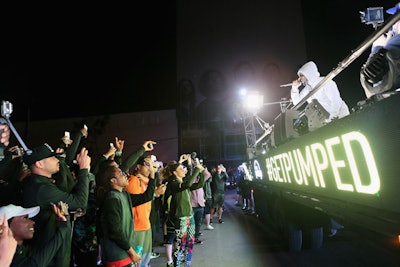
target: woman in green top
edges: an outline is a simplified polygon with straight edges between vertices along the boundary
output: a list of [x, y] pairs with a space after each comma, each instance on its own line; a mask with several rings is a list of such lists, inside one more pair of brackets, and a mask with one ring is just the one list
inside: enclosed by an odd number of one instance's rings
[[[167, 227], [174, 227], [176, 234], [176, 241], [177, 245], [173, 254], [175, 266], [180, 266], [181, 261], [186, 254], [185, 266], [191, 266], [192, 253], [194, 242], [194, 222], [191, 202], [190, 199], [190, 191], [203, 187], [204, 183], [204, 172], [205, 168], [201, 165], [198, 158], [195, 159], [195, 166], [193, 169], [192, 159], [190, 154], [185, 154], [180, 157], [179, 162], [169, 162], [166, 167], [161, 170], [162, 177], [167, 177], [168, 184], [167, 186], [172, 196], [168, 216]], [[181, 164], [186, 160], [190, 171], [188, 172], [186, 168]], [[200, 179], [198, 183], [194, 183], [199, 173], [200, 175]]]

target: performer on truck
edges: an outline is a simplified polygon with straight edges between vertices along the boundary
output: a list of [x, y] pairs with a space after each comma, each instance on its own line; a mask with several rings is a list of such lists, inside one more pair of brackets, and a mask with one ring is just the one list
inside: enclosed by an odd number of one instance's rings
[[[315, 98], [329, 114], [329, 117], [326, 121], [327, 123], [337, 118], [341, 118], [349, 115], [349, 109], [347, 105], [343, 100], [340, 95], [338, 88], [336, 84], [333, 80], [329, 80], [322, 88], [307, 99], [308, 104]], [[299, 78], [292, 82], [291, 97], [294, 105], [298, 104], [301, 100], [309, 94], [314, 88], [324, 77], [319, 75], [320, 74], [316, 65], [313, 61], [309, 61], [302, 66], [298, 71], [297, 74]], [[299, 90], [301, 85], [305, 86], [301, 91]]]

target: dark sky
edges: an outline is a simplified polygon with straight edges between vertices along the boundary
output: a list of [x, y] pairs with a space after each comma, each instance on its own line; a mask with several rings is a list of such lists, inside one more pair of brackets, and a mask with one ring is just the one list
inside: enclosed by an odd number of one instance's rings
[[[0, 81], [0, 99], [11, 101], [15, 107], [11, 119], [17, 121], [107, 114], [175, 108], [176, 102], [177, 65], [176, 38], [176, 10], [179, 4], [170, 4], [165, 1], [149, 2], [141, 1], [129, 6], [109, 6], [50, 7], [36, 8], [26, 13], [19, 10], [11, 10], [2, 25], [2, 49]], [[302, 1], [303, 22], [306, 40], [307, 55], [309, 59], [317, 59], [321, 74], [328, 73], [369, 35], [373, 32], [372, 26], [361, 24], [358, 11], [374, 6], [382, 6], [386, 9], [394, 5], [392, 1], [309, 1]], [[365, 59], [365, 54], [335, 78], [343, 97], [352, 107], [363, 95], [359, 83], [358, 72]], [[282, 20], [276, 23], [293, 24], [299, 23], [286, 16], [285, 10], [270, 10], [280, 13]], [[299, 62], [293, 62], [294, 70]]]
[[[368, 0], [358, 1], [302, 1], [304, 10], [304, 24], [307, 43], [307, 53], [310, 59], [317, 60], [321, 74], [327, 74], [335, 68], [357, 48], [370, 36], [374, 33], [374, 29], [372, 25], [366, 25], [361, 22], [359, 11], [362, 11], [369, 7], [383, 7], [384, 11], [389, 8], [395, 5], [396, 1], [372, 1]], [[357, 102], [365, 98], [364, 92], [360, 84], [359, 77], [359, 71], [369, 54], [370, 46], [361, 56], [334, 78], [339, 88], [342, 98], [346, 101], [350, 108], [355, 106]], [[391, 17], [385, 13], [385, 22]]]
[[15, 12], [2, 27], [4, 30], [2, 54], [0, 83], [1, 99], [8, 100], [14, 104], [13, 120], [26, 119], [28, 115], [32, 120], [54, 118], [131, 112], [135, 111], [174, 108], [174, 93], [176, 80], [175, 59], [175, 5], [166, 3], [170, 1], [160, 1], [155, 5], [154, 3], [119, 6], [115, 5], [99, 6], [84, 6], [64, 8], [36, 10], [27, 14]]

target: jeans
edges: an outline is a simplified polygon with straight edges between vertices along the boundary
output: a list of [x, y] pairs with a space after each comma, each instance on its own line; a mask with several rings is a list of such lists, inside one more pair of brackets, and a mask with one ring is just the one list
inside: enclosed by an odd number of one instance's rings
[[195, 223], [195, 239], [199, 238], [200, 234], [200, 230], [204, 213], [204, 207], [193, 207], [193, 215]]

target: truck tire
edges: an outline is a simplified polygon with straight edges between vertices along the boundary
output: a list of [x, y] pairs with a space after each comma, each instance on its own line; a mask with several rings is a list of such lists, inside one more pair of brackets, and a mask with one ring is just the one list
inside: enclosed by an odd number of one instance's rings
[[318, 249], [322, 247], [323, 241], [323, 237], [324, 233], [322, 225], [321, 227], [316, 227], [307, 229], [303, 231], [303, 238], [304, 242], [303, 247], [311, 249]]
[[254, 204], [256, 215], [260, 221], [264, 222], [264, 223], [268, 222], [268, 205], [267, 198], [262, 195], [261, 192], [255, 191], [254, 194]]
[[276, 199], [274, 207], [274, 218], [275, 224], [279, 233], [283, 236], [284, 240], [289, 251], [293, 252], [297, 252], [301, 251], [302, 245], [302, 231], [300, 227], [296, 224], [287, 220], [286, 215], [285, 206], [280, 199]]
[[293, 223], [288, 223], [288, 237], [289, 251], [292, 252], [300, 252], [302, 248], [303, 240], [302, 235], [303, 237], [302, 231], [300, 228]]

